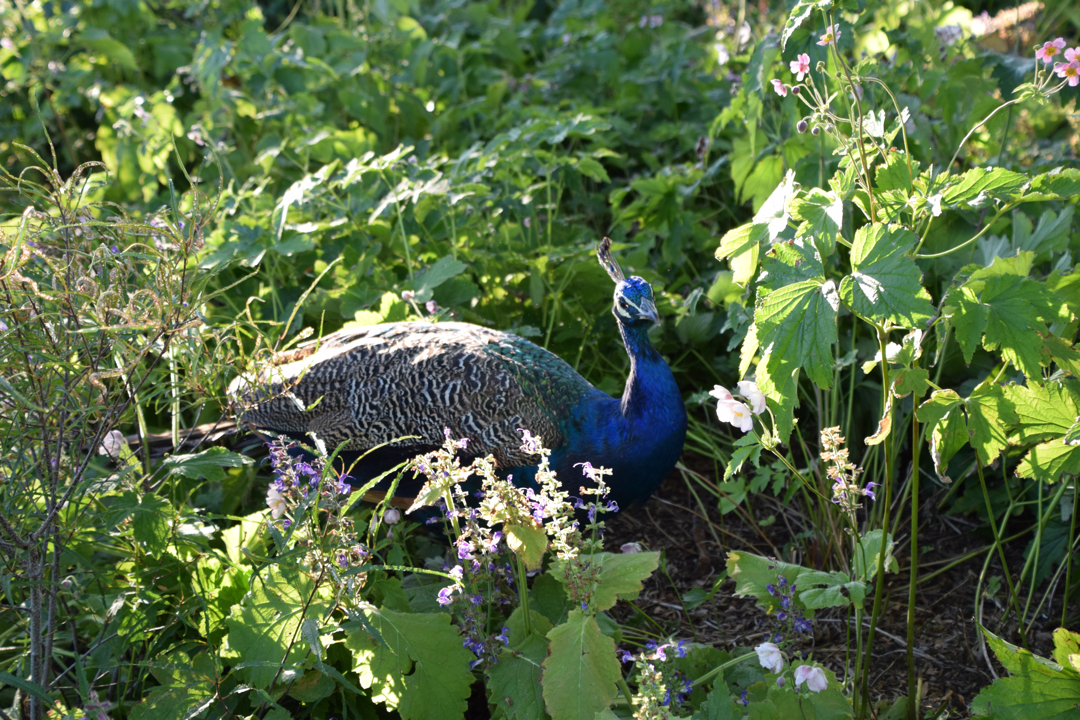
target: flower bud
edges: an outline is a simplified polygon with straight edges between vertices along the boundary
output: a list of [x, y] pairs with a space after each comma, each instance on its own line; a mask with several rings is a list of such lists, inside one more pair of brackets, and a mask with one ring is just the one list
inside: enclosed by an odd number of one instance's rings
[[642, 547], [640, 543], [636, 542], [629, 542], [620, 546], [620, 552], [624, 554], [634, 554], [642, 552]]
[[808, 128], [808, 122], [805, 120], [800, 120], [797, 124], [796, 128], [798, 133], [805, 133]]
[[811, 131], [812, 135], [816, 136], [820, 134], [821, 130], [819, 126], [814, 126]]
[[415, 292], [410, 290], [406, 290], [401, 293], [401, 297], [403, 301], [412, 301], [415, 297]]
[[391, 507], [384, 512], [383, 518], [383, 522], [389, 525], [397, 524], [401, 519], [401, 512], [396, 508]]
[[800, 87], [798, 86], [793, 86], [791, 89], [792, 94], [797, 95], [800, 93]]
[[785, 686], [786, 682], [785, 678], [783, 676], [779, 676], [781, 677], [778, 677], [776, 683], [778, 687], [782, 688]]

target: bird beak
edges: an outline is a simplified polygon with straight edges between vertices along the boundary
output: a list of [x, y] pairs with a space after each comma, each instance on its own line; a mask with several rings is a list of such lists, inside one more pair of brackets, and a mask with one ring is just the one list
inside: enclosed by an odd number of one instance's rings
[[643, 316], [650, 319], [655, 324], [660, 324], [660, 317], [654, 303], [649, 301], [645, 301], [640, 308]]

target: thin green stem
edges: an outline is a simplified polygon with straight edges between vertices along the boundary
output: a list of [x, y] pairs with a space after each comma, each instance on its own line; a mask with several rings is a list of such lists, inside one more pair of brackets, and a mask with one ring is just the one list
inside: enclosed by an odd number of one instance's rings
[[[918, 700], [914, 659], [915, 635], [915, 609], [918, 578], [919, 547], [918, 542], [919, 520], [919, 483], [920, 479], [919, 460], [921, 445], [919, 423], [913, 411], [911, 418], [912, 422], [912, 470], [910, 483], [911, 503], [910, 571], [907, 616], [907, 655], [908, 677], [908, 720], [916, 720]], [[919, 397], [913, 397], [913, 409], [918, 406]]]
[[532, 632], [531, 615], [530, 610], [526, 570], [522, 561], [519, 555], [515, 554], [515, 565], [520, 603], [523, 614], [523, 625], [526, 636], [530, 636]]
[[[885, 494], [882, 527], [882, 539], [880, 547], [874, 600], [869, 631], [867, 635], [862, 676], [859, 682], [861, 700], [860, 717], [865, 717], [869, 706], [869, 668], [876, 627], [883, 608], [884, 582], [889, 535], [890, 513], [891, 509], [894, 457], [888, 442], [885, 446], [885, 471], [882, 484]], [[882, 422], [891, 423], [892, 410], [889, 396], [891, 389], [889, 364], [886, 360], [888, 333], [885, 328], [877, 328], [878, 341], [882, 359], [881, 365], [882, 375]]]
[[[1070, 525], [1069, 543], [1067, 547], [1072, 548], [1075, 542], [1077, 525], [1077, 515], [1080, 514], [1080, 482], [1074, 478], [1073, 483], [1073, 500]], [[1067, 617], [1069, 591], [1071, 584], [1071, 572], [1075, 556], [1070, 552], [1066, 559], [1066, 567], [1065, 582], [1062, 605], [1061, 621], [1060, 626], [1065, 628]]]
[[[1027, 641], [1024, 632], [1023, 621], [1020, 611], [1017, 594], [1009, 570], [989, 494], [985, 480], [981, 461], [976, 456], [976, 466], [992, 532], [994, 537], [994, 545], [998, 551], [999, 557], [1017, 618], [1020, 633], [1023, 647], [1027, 648]], [[1005, 517], [1012, 511], [1013, 503], [1011, 503]]]

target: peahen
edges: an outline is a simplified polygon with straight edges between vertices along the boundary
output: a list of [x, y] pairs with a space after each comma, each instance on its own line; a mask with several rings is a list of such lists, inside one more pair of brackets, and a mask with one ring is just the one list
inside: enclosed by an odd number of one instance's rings
[[[594, 387], [559, 357], [519, 336], [464, 323], [397, 322], [343, 330], [280, 355], [255, 383], [241, 377], [230, 386], [230, 395], [246, 407], [241, 422], [265, 432], [279, 433], [300, 439], [313, 432], [330, 450], [347, 441], [342, 457], [354, 482], [365, 482], [408, 458], [440, 447], [447, 427], [453, 436], [469, 438], [469, 455], [493, 454], [500, 473], [512, 474], [516, 485], [526, 486], [534, 479], [536, 457], [522, 453], [520, 428], [526, 428], [552, 449], [551, 464], [562, 482], [575, 488], [582, 483], [582, 470], [573, 466], [586, 461], [612, 469], [610, 498], [623, 507], [647, 501], [677, 461], [684, 444], [687, 422], [684, 404], [670, 368], [648, 340], [647, 330], [659, 320], [650, 285], [640, 277], [625, 278], [610, 251], [610, 240], [605, 238], [597, 248], [598, 259], [616, 283], [613, 308], [632, 367], [621, 398], [614, 398]], [[398, 501], [417, 491], [417, 481], [399, 486]], [[420, 439], [400, 441], [360, 457], [371, 448], [411, 434]]]

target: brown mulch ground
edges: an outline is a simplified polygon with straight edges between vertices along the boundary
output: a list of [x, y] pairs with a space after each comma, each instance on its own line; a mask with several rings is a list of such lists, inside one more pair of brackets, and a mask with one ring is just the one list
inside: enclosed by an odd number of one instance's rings
[[[696, 499], [689, 483], [676, 470], [646, 505], [607, 517], [606, 547], [614, 549], [627, 542], [639, 542], [649, 550], [664, 551], [667, 573], [654, 573], [635, 605], [663, 626], [673, 637], [697, 640], [726, 649], [759, 645], [773, 628], [752, 598], [734, 597], [734, 581], [725, 580], [711, 602], [685, 612], [680, 598], [693, 588], [710, 590], [717, 575], [724, 570], [727, 552], [739, 549], [775, 558], [793, 536], [806, 529], [793, 503], [787, 509], [768, 497], [754, 496], [752, 510], [757, 518], [776, 514], [776, 522], [760, 531], [736, 512], [723, 516], [712, 497], [698, 487]], [[944, 717], [969, 717], [969, 705], [979, 691], [1004, 671], [994, 658], [985, 658], [975, 622], [975, 591], [986, 553], [981, 553], [920, 584], [916, 604], [916, 672], [922, 683], [921, 711], [948, 709]], [[871, 689], [875, 701], [890, 701], [907, 694], [906, 625], [909, 568], [906, 529], [900, 532], [899, 572], [886, 575], [887, 609], [879, 623], [871, 668]], [[975, 520], [936, 514], [932, 497], [920, 513], [920, 576], [926, 576], [954, 560], [988, 545]], [[802, 647], [843, 678], [847, 644], [844, 623], [853, 621], [840, 610], [825, 610], [815, 614], [813, 637]], [[1030, 634], [1031, 651], [1049, 657], [1053, 649], [1051, 634], [1060, 622], [1060, 599], [1042, 613]], [[1004, 608], [997, 599], [985, 601], [981, 620], [986, 627], [1015, 643], [1016, 622], [998, 627]], [[1011, 548], [1007, 558], [1014, 574], [1022, 565], [1023, 545]], [[783, 560], [813, 567], [813, 562], [796, 554], [797, 543], [791, 543]], [[621, 623], [636, 611], [622, 602], [612, 612]], [[1000, 565], [995, 558], [986, 575], [1001, 575]]]

